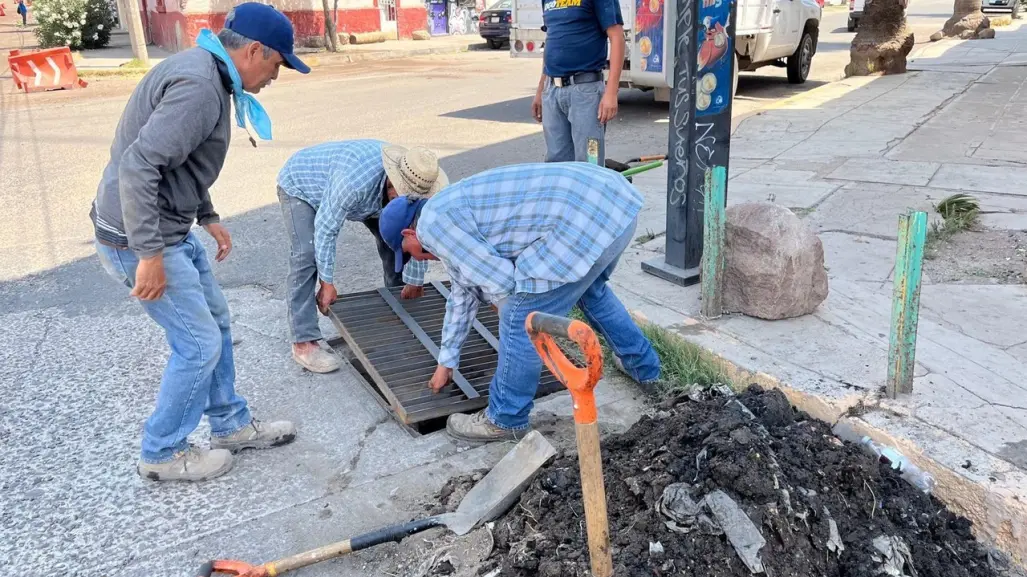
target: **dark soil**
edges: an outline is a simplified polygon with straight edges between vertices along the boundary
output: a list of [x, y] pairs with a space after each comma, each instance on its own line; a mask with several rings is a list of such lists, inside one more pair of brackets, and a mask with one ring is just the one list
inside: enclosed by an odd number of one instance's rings
[[[679, 575], [744, 577], [752, 574], [716, 525], [699, 522], [686, 535], [669, 529], [658, 505], [665, 487], [673, 483], [688, 483], [695, 502], [719, 488], [740, 506], [767, 541], [759, 552], [767, 577], [877, 577], [883, 564], [871, 541], [880, 536], [897, 537], [910, 549], [912, 563], [904, 566], [903, 573], [912, 577], [998, 576], [1002, 562], [971, 537], [970, 522], [946, 510], [941, 503], [906, 483], [894, 471], [854, 446], [839, 442], [827, 425], [794, 411], [780, 392], [753, 388], [736, 398], [717, 397], [700, 401], [684, 400], [656, 419], [644, 418], [626, 433], [605, 438], [602, 447], [614, 567], [617, 577]], [[561, 456], [542, 472], [509, 513], [494, 525], [496, 551], [477, 574], [499, 574], [506, 577], [582, 577], [590, 575], [577, 456]], [[830, 551], [830, 519], [834, 519], [844, 548], [840, 553]], [[753, 422], [733, 399], [743, 402], [757, 419]]]

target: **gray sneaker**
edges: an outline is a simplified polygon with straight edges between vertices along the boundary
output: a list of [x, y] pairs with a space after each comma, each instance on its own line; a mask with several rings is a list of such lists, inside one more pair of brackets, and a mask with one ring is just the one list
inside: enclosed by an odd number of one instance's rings
[[139, 461], [137, 471], [143, 478], [154, 481], [185, 481], [196, 482], [209, 480], [223, 475], [233, 468], [233, 458], [230, 452], [226, 450], [208, 450], [193, 446], [177, 454], [174, 459], [164, 463], [155, 464]]
[[499, 427], [491, 422], [484, 409], [471, 415], [461, 414], [453, 414], [447, 420], [447, 433], [455, 439], [468, 443], [478, 444], [498, 441], [519, 440], [527, 434], [529, 430], [510, 430]]
[[247, 449], [267, 449], [291, 443], [296, 438], [296, 429], [293, 423], [286, 421], [280, 421], [265, 423], [253, 419], [250, 424], [230, 435], [224, 436], [212, 436], [210, 442], [212, 449], [224, 449], [234, 453]]
[[657, 395], [662, 387], [663, 383], [662, 377], [648, 381], [637, 381], [631, 374], [627, 372], [620, 358], [614, 355], [613, 362], [617, 369], [623, 374], [639, 385], [643, 392], [649, 395]]

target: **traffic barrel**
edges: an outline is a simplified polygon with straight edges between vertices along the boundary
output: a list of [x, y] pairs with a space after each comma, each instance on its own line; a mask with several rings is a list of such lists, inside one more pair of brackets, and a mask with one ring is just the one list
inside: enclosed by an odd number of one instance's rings
[[87, 86], [87, 82], [79, 78], [77, 72], [70, 49], [63, 47], [23, 52], [19, 50], [11, 50], [8, 57], [8, 63], [17, 89], [22, 89], [27, 93], [43, 91], [74, 88]]

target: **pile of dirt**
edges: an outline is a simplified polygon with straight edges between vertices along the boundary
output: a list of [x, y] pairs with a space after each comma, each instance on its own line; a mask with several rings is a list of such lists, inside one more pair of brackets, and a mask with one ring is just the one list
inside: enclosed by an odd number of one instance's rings
[[[624, 434], [603, 439], [603, 458], [613, 559], [617, 576], [750, 576], [752, 565], [770, 577], [824, 577], [843, 576], [978, 577], [1000, 575], [1005, 564], [972, 538], [969, 521], [946, 510], [940, 502], [901, 480], [896, 472], [855, 446], [839, 442], [827, 425], [793, 410], [780, 392], [751, 388], [741, 396], [683, 400], [656, 418], [644, 418]], [[516, 577], [583, 577], [590, 574], [577, 456], [562, 456], [542, 471], [512, 510], [493, 525], [496, 549], [477, 575]], [[749, 531], [748, 565], [736, 547]]]

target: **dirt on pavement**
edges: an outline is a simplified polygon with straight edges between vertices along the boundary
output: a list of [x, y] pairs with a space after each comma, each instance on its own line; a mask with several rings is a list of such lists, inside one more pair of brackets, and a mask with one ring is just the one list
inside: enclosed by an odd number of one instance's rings
[[[602, 447], [614, 567], [617, 577], [679, 575], [744, 577], [752, 574], [727, 536], [747, 525], [765, 540], [756, 560], [768, 577], [842, 576], [979, 577], [1001, 575], [1007, 566], [1003, 558], [974, 541], [969, 521], [948, 511], [941, 503], [901, 479], [895, 471], [858, 447], [838, 441], [826, 424], [794, 411], [780, 392], [751, 388], [741, 396], [684, 400], [653, 418], [644, 418], [624, 434], [605, 437]], [[590, 575], [577, 456], [561, 456], [543, 471], [510, 512], [491, 527], [496, 549], [475, 571], [476, 575], [494, 577], [582, 577]], [[745, 512], [733, 522], [723, 514], [725, 498]], [[458, 480], [441, 501], [455, 505], [462, 481]]]
[[982, 228], [960, 232], [943, 241], [938, 242], [924, 262], [924, 271], [932, 283], [983, 284], [1024, 284], [1027, 271], [1027, 232], [1021, 231], [998, 230]]

